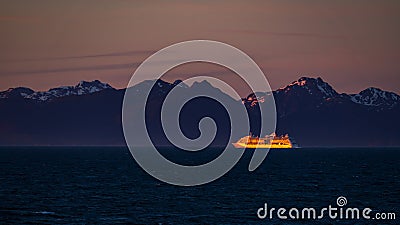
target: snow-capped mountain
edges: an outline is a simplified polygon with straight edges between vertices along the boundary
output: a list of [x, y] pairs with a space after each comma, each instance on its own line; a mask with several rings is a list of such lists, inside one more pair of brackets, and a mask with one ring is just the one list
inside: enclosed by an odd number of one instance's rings
[[300, 92], [304, 92], [314, 96], [317, 97], [321, 97], [325, 99], [337, 96], [338, 94], [329, 84], [325, 82], [320, 77], [316, 78], [302, 77], [296, 81], [294, 81], [290, 84], [283, 88], [276, 90], [276, 93]]
[[40, 92], [36, 92], [28, 88], [21, 87], [15, 88], [11, 88], [7, 90], [0, 93], [0, 98], [20, 98], [36, 100], [41, 102], [48, 101], [58, 98], [73, 95], [84, 95], [93, 93], [101, 91], [107, 89], [113, 89], [109, 84], [103, 83], [98, 80], [95, 80], [90, 82], [86, 81], [81, 81], [75, 86], [65, 86], [49, 89], [48, 91]]
[[288, 85], [273, 92], [279, 116], [284, 116], [301, 111], [310, 110], [315, 110], [330, 102], [335, 99], [340, 99], [341, 95], [336, 92], [331, 86], [320, 78], [302, 77], [296, 81], [294, 81]]
[[34, 93], [35, 92], [31, 89], [23, 87], [19, 87], [15, 88], [9, 88], [8, 90], [1, 92], [0, 93], [0, 98], [10, 98], [14, 97], [18, 98], [19, 97], [25, 97], [30, 95]]
[[[250, 127], [256, 131], [261, 120], [257, 107], [269, 107], [272, 101], [269, 97], [273, 94], [277, 112], [277, 134], [288, 134], [302, 146], [400, 146], [400, 117], [400, 97], [396, 94], [371, 87], [357, 94], [340, 94], [320, 78], [302, 77], [285, 87], [272, 92], [251, 94], [241, 102], [234, 99], [209, 83], [205, 82], [198, 82], [188, 86], [178, 80], [172, 83], [157, 80], [149, 97], [151, 103], [145, 111], [141, 108], [135, 108], [132, 119], [142, 120], [144, 111], [152, 138], [162, 145], [169, 143], [162, 131], [160, 112], [162, 101], [172, 88], [177, 87], [180, 94], [178, 97], [200, 92], [213, 93], [229, 101], [230, 108], [245, 106], [250, 116]], [[28, 88], [14, 88], [0, 93], [0, 145], [125, 145], [122, 129], [121, 113], [125, 89], [117, 90], [99, 81], [91, 82], [81, 82], [75, 86], [54, 88], [44, 92], [36, 92]], [[215, 144], [220, 146], [231, 131], [228, 116], [220, 105], [207, 98], [196, 98], [193, 104], [185, 104], [185, 110], [180, 117], [182, 131], [189, 137], [198, 137], [198, 121], [205, 116], [214, 118], [218, 127], [218, 133]], [[132, 102], [141, 101], [152, 82], [144, 81], [131, 87], [135, 94]], [[71, 95], [78, 96], [71, 98], [62, 98]], [[245, 135], [247, 131], [243, 131], [239, 135]], [[138, 140], [143, 137], [138, 134]]]
[[358, 94], [353, 94], [349, 95], [351, 99], [354, 103], [361, 104], [366, 106], [381, 107], [385, 107], [392, 108], [395, 106], [400, 104], [400, 96], [394, 93], [386, 91], [381, 90], [381, 89], [371, 87], [362, 91]]
[[295, 81], [283, 88], [276, 90], [275, 93], [276, 98], [283, 99], [283, 102], [287, 102], [293, 100], [296, 102], [302, 102], [302, 104], [307, 104], [311, 103], [316, 106], [328, 102], [336, 101], [337, 102], [342, 102], [347, 101], [366, 106], [378, 110], [390, 109], [396, 106], [400, 105], [400, 96], [392, 92], [384, 91], [378, 88], [371, 87], [364, 90], [357, 94], [345, 94], [347, 93], [340, 94], [336, 91], [327, 83], [320, 78], [301, 77], [299, 80]]

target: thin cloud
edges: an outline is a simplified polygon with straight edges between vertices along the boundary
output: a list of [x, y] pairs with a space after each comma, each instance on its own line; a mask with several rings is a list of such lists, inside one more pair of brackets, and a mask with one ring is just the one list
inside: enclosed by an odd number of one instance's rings
[[5, 59], [1, 60], [0, 58], [0, 63], [14, 63], [25, 62], [46, 61], [56, 61], [60, 60], [81, 59], [90, 58], [111, 57], [131, 56], [140, 55], [149, 55], [154, 53], [157, 51], [149, 50], [136, 50], [138, 51], [133, 51], [115, 52], [111, 53], [93, 54], [84, 55], [70, 56], [55, 57], [41, 58], [35, 58], [15, 59]]
[[242, 29], [244, 30], [238, 29], [228, 29], [230, 30], [225, 30], [223, 31], [231, 32], [247, 34], [253, 35], [257, 35], [276, 36], [297, 37], [315, 38], [328, 39], [346, 39], [347, 37], [340, 35], [322, 34], [316, 33], [296, 32], [282, 32], [264, 31], [254, 30]]
[[3, 72], [1, 72], [0, 75], [4, 76], [13, 75], [18, 75], [39, 74], [52, 73], [73, 72], [91, 71], [102, 70], [114, 70], [123, 69], [134, 68], [138, 67], [141, 63], [124, 63], [122, 64], [108, 64], [104, 65], [86, 66], [79, 67], [65, 68], [46, 69], [38, 70], [17, 71]]
[[[102, 64], [90, 66], [65, 67], [61, 68], [40, 69], [36, 70], [31, 70], [9, 71], [2, 71], [0, 72], [0, 76], [21, 75], [28, 75], [41, 74], [56, 73], [71, 72], [94, 71], [110, 70], [129, 69], [136, 69], [139, 65], [143, 63], [142, 60], [141, 62], [123, 63], [106, 64]], [[176, 61], [172, 59], [170, 60], [161, 61], [157, 61], [150, 63], [156, 66], [160, 63], [173, 63]]]

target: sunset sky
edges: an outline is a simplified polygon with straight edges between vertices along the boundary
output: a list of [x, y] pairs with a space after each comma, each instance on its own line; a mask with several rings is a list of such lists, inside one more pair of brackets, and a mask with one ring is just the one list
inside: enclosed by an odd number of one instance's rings
[[[52, 87], [63, 85], [73, 85], [82, 80], [91, 80], [98, 79], [118, 88], [125, 87], [136, 67], [145, 59], [159, 49], [178, 42], [196, 39], [206, 39], [224, 42], [234, 46], [249, 54], [262, 69], [267, 76], [273, 89], [279, 88], [302, 76], [321, 77], [340, 92], [354, 93], [371, 86], [400, 93], [400, 1], [392, 0], [372, 1], [368, 0], [352, 1], [345, 0], [325, 1], [308, 0], [296, 1], [283, 0], [269, 1], [159, 1], [109, 0], [36, 0], [0, 0], [0, 90], [18, 86], [26, 86], [36, 90], [46, 90]], [[172, 71], [168, 79], [183, 78], [182, 74], [199, 74], [207, 73], [226, 77], [234, 75], [216, 66], [207, 67], [198, 65]]]

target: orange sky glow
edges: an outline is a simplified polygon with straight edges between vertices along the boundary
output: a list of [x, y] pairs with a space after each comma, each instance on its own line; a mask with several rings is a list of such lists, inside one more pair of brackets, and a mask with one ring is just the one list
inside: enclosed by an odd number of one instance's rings
[[[105, 0], [59, 1], [51, 0], [19, 1], [0, 1], [0, 91], [10, 87], [25, 86], [37, 90], [46, 90], [52, 87], [63, 85], [73, 85], [82, 80], [91, 80], [98, 79], [117, 88], [124, 88], [138, 65], [155, 51], [178, 42], [196, 39], [206, 39], [220, 41], [235, 46], [250, 55], [267, 76], [273, 89], [281, 87], [302, 76], [321, 77], [340, 92], [354, 93], [371, 86], [400, 93], [400, 28], [400, 2], [391, 0], [321, 1], [304, 0], [294, 1], [287, 0], [277, 1], [153, 1]], [[180, 79], [198, 74], [210, 74], [230, 80], [239, 88], [241, 84], [237, 77], [226, 69], [211, 65], [201, 64], [197, 65], [187, 65], [169, 72], [165, 77], [168, 81]]]

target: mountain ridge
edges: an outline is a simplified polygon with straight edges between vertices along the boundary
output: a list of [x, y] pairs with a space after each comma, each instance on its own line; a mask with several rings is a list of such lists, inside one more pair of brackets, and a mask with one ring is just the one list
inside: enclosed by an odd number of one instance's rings
[[[303, 91], [307, 91], [310, 95], [314, 95], [327, 99], [334, 97], [348, 97], [352, 102], [367, 106], [382, 106], [393, 107], [400, 104], [400, 96], [396, 93], [384, 90], [374, 87], [370, 87], [363, 90], [358, 93], [339, 93], [329, 84], [320, 77], [314, 78], [303, 76], [284, 87], [279, 88], [273, 91], [275, 94], [286, 93], [293, 89], [303, 88]], [[108, 89], [115, 89], [110, 85], [97, 80], [91, 81], [80, 81], [76, 86], [63, 86], [51, 88], [47, 91], [35, 91], [27, 87], [20, 87], [10, 88], [4, 91], [0, 91], [0, 99], [15, 98], [22, 98], [35, 100], [44, 102], [53, 100], [56, 98], [64, 97], [72, 95], [83, 95], [90, 94]], [[177, 80], [171, 83], [161, 80], [155, 82], [161, 89], [162, 85], [173, 87], [179, 84], [183, 87], [189, 87], [180, 80]], [[207, 84], [213, 86], [205, 80], [201, 82], [194, 82], [191, 86], [201, 85], [202, 82], [207, 82]], [[144, 81], [135, 85], [139, 85], [148, 81]]]
[[[288, 134], [292, 137], [302, 146], [400, 146], [400, 120], [398, 116], [400, 112], [400, 97], [395, 93], [383, 91], [377, 88], [370, 88], [362, 91], [358, 94], [338, 93], [327, 83], [320, 78], [302, 77], [284, 87], [272, 92], [274, 96], [278, 118], [276, 130], [278, 134]], [[126, 89], [116, 89], [99, 81], [94, 83], [90, 82], [82, 82], [78, 85], [67, 88], [55, 89], [59, 95], [50, 92], [48, 99], [40, 99], [24, 98], [28, 96], [34, 96], [35, 91], [28, 88], [16, 88], [0, 93], [0, 145], [125, 145], [122, 127], [122, 103]], [[181, 94], [190, 93], [214, 93], [229, 101], [232, 107], [238, 107], [245, 106], [250, 116], [253, 129], [257, 130], [257, 124], [261, 121], [256, 107], [268, 107], [271, 93], [262, 93], [250, 94], [239, 102], [209, 83], [201, 82], [188, 86], [179, 80], [172, 83], [158, 80], [155, 85], [149, 97], [152, 105], [149, 109], [149, 124], [154, 133], [153, 139], [157, 141], [159, 145], [169, 145], [168, 140], [162, 135], [162, 128], [159, 123], [160, 119], [157, 115], [163, 100], [172, 88], [176, 87]], [[198, 125], [196, 121], [205, 116], [213, 116], [221, 131], [215, 144], [221, 146], [227, 141], [226, 137], [230, 134], [230, 127], [226, 119], [226, 112], [216, 103], [205, 99], [201, 99], [187, 108], [182, 118], [185, 122], [181, 125], [184, 132], [188, 137], [195, 138], [199, 135]], [[153, 82], [149, 81], [144, 81], [131, 87], [135, 94], [133, 102], [142, 100], [146, 89]], [[134, 116], [142, 119], [143, 109], [138, 108]], [[243, 132], [231, 134], [236, 138], [247, 134]], [[62, 92], [67, 89], [71, 92]]]
[[30, 99], [43, 102], [55, 99], [56, 98], [64, 97], [72, 95], [82, 95], [89, 94], [101, 91], [107, 89], [115, 89], [110, 85], [102, 82], [98, 80], [95, 80], [90, 82], [86, 81], [80, 81], [77, 85], [73, 86], [63, 86], [52, 88], [47, 91], [33, 91], [32, 89], [24, 87], [10, 88], [6, 91], [0, 92], [0, 99], [8, 98], [12, 97], [16, 98], [17, 97], [21, 97], [25, 99]]

